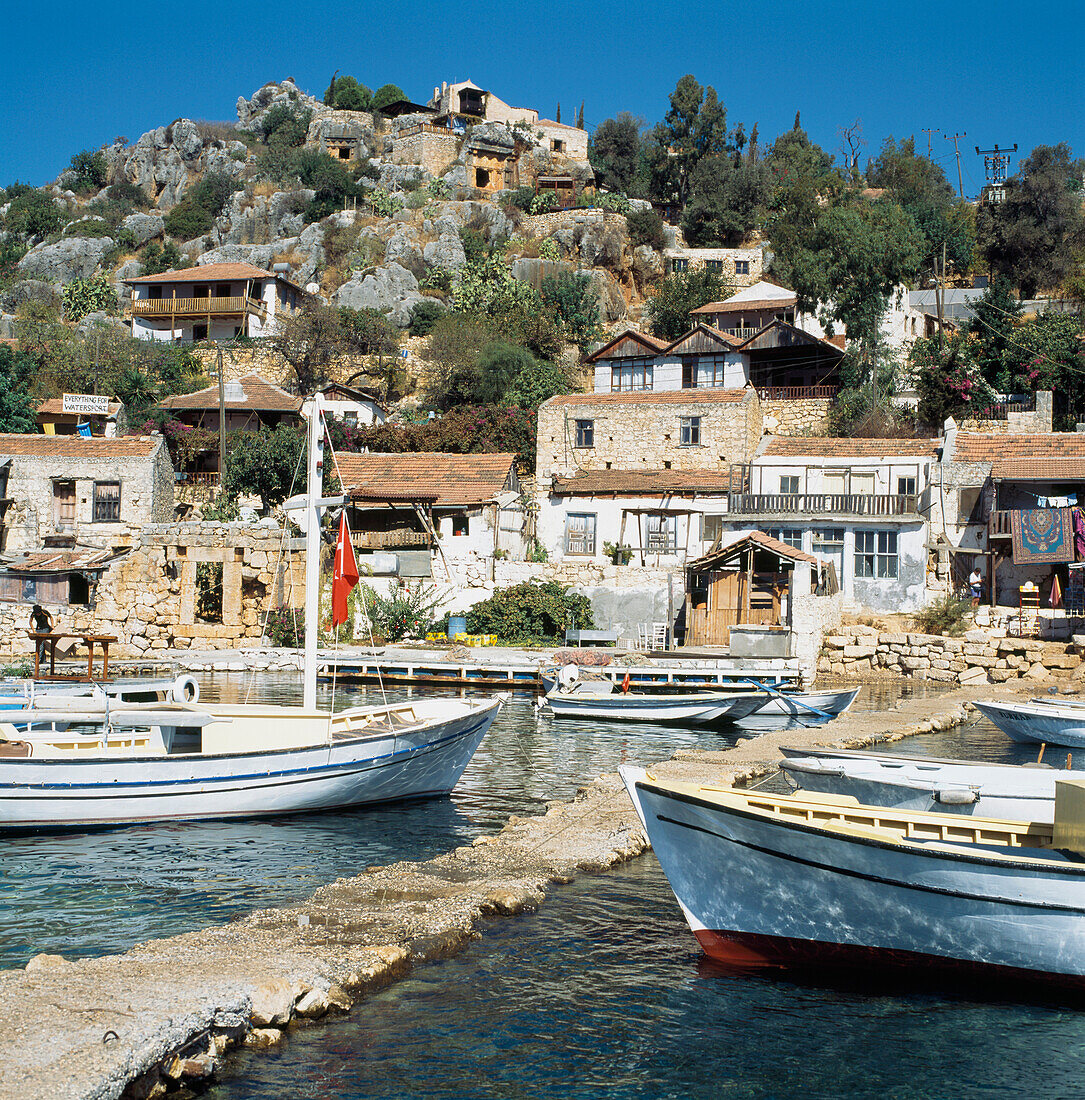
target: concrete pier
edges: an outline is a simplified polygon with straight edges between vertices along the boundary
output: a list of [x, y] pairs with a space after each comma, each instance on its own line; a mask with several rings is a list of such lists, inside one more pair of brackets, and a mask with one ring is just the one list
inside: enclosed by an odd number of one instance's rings
[[[99, 1100], [157, 1096], [208, 1077], [233, 1045], [272, 1046], [291, 1023], [347, 1010], [361, 997], [404, 976], [417, 964], [450, 956], [484, 932], [492, 920], [539, 907], [549, 890], [582, 874], [595, 874], [644, 852], [648, 844], [617, 775], [605, 775], [581, 790], [573, 801], [551, 804], [543, 816], [511, 819], [502, 831], [428, 861], [373, 868], [325, 886], [297, 906], [257, 911], [237, 922], [142, 944], [122, 955], [74, 961], [39, 954], [22, 970], [0, 971], [0, 1097]], [[684, 751], [651, 769], [657, 776], [690, 780], [751, 779], [775, 769], [780, 744], [855, 747], [951, 727], [969, 718], [964, 705], [975, 693], [964, 688], [933, 698], [903, 700], [882, 714], [848, 714], [825, 727], [765, 734], [723, 752]], [[984, 692], [992, 698], [1020, 696], [1002, 687]]]

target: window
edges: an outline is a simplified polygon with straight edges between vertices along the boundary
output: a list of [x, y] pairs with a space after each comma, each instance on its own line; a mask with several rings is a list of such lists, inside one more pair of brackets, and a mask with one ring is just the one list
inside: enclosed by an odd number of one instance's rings
[[801, 550], [803, 531], [799, 528], [782, 528], [766, 530], [766, 534], [795, 549]]
[[892, 531], [857, 531], [855, 537], [855, 577], [886, 579], [898, 577], [898, 534]]
[[193, 342], [197, 342], [208, 339], [208, 324], [193, 324]]
[[984, 523], [984, 518], [982, 502], [982, 488], [963, 488], [958, 491], [958, 518], [957, 522], [959, 526], [971, 523]]
[[562, 140], [552, 139], [551, 146], [553, 152], [561, 153], [565, 153], [565, 144]]
[[726, 386], [726, 356], [721, 355], [683, 357], [683, 365], [682, 388], [720, 388]]
[[709, 259], [705, 261], [705, 267], [706, 271], [719, 272], [723, 271], [723, 261], [718, 259]]
[[120, 482], [95, 482], [93, 492], [93, 507], [92, 518], [94, 522], [118, 522], [120, 518]]
[[577, 419], [575, 422], [575, 448], [594, 448], [594, 421], [589, 419]]
[[745, 260], [735, 260], [735, 271], [736, 275], [749, 275], [749, 261]]
[[711, 543], [713, 544], [719, 540], [723, 533], [723, 524], [725, 516], [721, 514], [706, 514], [702, 516], [701, 538], [703, 542]]
[[678, 258], [670, 260], [670, 265], [672, 273], [685, 273], [688, 269], [688, 259], [676, 259]]
[[655, 552], [674, 552], [677, 544], [676, 533], [676, 518], [672, 515], [657, 514], [646, 516], [645, 550]]
[[916, 496], [917, 478], [910, 476], [902, 476], [897, 478], [897, 491], [898, 495]]
[[162, 291], [163, 289], [161, 285], [153, 285], [149, 287], [147, 296], [149, 300], [162, 300]]
[[823, 487], [824, 494], [844, 495], [845, 491], [845, 483], [846, 473], [842, 470], [825, 470], [822, 475]]
[[215, 292], [215, 297], [222, 298], [227, 298], [231, 296], [231, 284], [227, 283], [221, 283], [216, 285]]
[[680, 417], [680, 446], [701, 446], [701, 417], [697, 416]]
[[783, 495], [795, 495], [799, 493], [799, 475], [781, 475], [780, 480], [780, 493]]
[[611, 392], [628, 392], [653, 390], [653, 365], [640, 360], [617, 360], [612, 365]]
[[467, 515], [463, 514], [452, 515], [452, 532], [453, 536], [465, 536], [469, 534], [469, 519]]
[[596, 522], [596, 514], [587, 514], [570, 513], [566, 516], [565, 537], [565, 553], [572, 555], [580, 555], [589, 556], [595, 554]]
[[194, 285], [192, 297], [195, 299], [208, 299], [211, 293], [211, 289], [209, 283], [204, 285]]
[[356, 410], [347, 410], [344, 414], [344, 420], [346, 424], [357, 426], [358, 414]]

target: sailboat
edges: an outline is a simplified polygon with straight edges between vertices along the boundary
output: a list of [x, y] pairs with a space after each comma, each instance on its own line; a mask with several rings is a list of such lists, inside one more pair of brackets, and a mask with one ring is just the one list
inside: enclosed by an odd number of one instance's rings
[[[306, 514], [306, 589], [304, 689], [302, 706], [210, 705], [172, 701], [142, 704], [108, 698], [60, 700], [3, 712], [0, 727], [0, 829], [80, 828], [167, 820], [224, 818], [314, 811], [444, 795], [452, 791], [498, 713], [506, 695], [485, 699], [427, 699], [333, 712], [316, 708], [320, 510], [344, 501], [320, 497], [325, 426], [319, 394], [309, 420]], [[345, 618], [346, 594], [359, 577], [344, 519], [337, 548], [333, 598]]]

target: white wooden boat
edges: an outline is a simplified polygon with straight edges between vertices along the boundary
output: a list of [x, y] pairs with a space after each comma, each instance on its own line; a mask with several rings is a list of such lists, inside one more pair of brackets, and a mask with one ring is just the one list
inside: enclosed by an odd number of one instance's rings
[[[1085, 988], [1085, 862], [1077, 852], [1062, 850], [1085, 822], [1085, 813], [1054, 825], [866, 807], [844, 798], [779, 796], [653, 779], [642, 769], [625, 766], [619, 769], [661, 865], [696, 938], [707, 955], [735, 968], [754, 969], [816, 964], [868, 972], [873, 967], [995, 975], [1002, 979], [1040, 979]], [[1067, 801], [1085, 801], [1081, 787], [1064, 781], [1059, 788], [1074, 787]]]
[[808, 792], [856, 798], [861, 804], [914, 810], [1046, 822], [1053, 821], [1056, 779], [1082, 774], [1043, 765], [1007, 765], [834, 749], [780, 749], [785, 757], [779, 767], [793, 787]]
[[824, 723], [846, 712], [857, 698], [860, 688], [838, 690], [801, 692], [781, 692], [774, 689], [765, 689], [763, 705], [747, 715], [741, 715], [733, 720], [741, 727], [764, 731], [792, 724], [816, 725]]
[[1078, 703], [1067, 703], [1053, 698], [1049, 701], [1034, 700], [1027, 702], [974, 701], [976, 708], [995, 725], [1014, 741], [1026, 743], [1043, 743], [1072, 748], [1085, 748], [1085, 708]]
[[308, 487], [306, 510], [306, 617], [304, 700], [302, 706], [203, 707], [169, 702], [131, 703], [109, 699], [58, 699], [0, 714], [0, 829], [74, 827], [179, 819], [291, 813], [418, 798], [448, 793], [455, 785], [500, 709], [505, 696], [479, 700], [439, 699], [355, 709], [333, 714], [316, 709], [316, 662], [319, 579], [319, 507], [342, 501], [319, 500], [320, 466], [324, 427], [319, 394], [310, 417]]
[[620, 721], [627, 720], [669, 723], [703, 724], [723, 720], [733, 720], [752, 712], [764, 704], [765, 694], [756, 692], [682, 692], [667, 694], [624, 692], [607, 682], [581, 681], [567, 687], [559, 686], [545, 696], [545, 705], [559, 718], [583, 718]]

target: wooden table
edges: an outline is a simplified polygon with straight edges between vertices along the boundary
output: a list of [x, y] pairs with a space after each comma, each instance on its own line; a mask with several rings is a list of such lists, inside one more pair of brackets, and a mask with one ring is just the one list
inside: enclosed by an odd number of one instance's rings
[[[43, 633], [28, 631], [28, 636], [34, 643], [34, 679], [75, 680], [94, 680], [94, 660], [95, 646], [100, 645], [102, 649], [102, 679], [108, 679], [108, 652], [110, 643], [117, 641], [117, 637], [97, 634], [61, 633]], [[55, 668], [57, 646], [64, 639], [78, 639], [87, 646], [88, 651], [86, 675], [72, 674], [57, 674]], [[41, 675], [40, 664], [43, 649], [49, 653], [49, 675]]]

